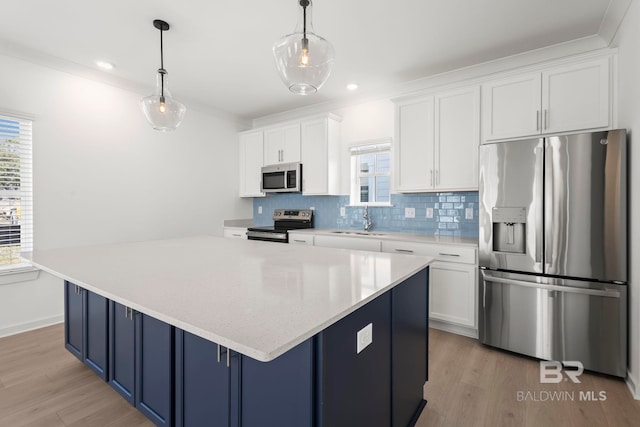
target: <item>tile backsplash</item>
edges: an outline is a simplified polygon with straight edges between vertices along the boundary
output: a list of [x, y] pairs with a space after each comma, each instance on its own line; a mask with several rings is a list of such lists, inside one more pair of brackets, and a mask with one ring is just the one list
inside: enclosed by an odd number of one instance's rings
[[[373, 230], [402, 232], [431, 235], [452, 235], [466, 237], [478, 237], [478, 192], [391, 194], [391, 207], [369, 206], [369, 215], [373, 224]], [[349, 206], [349, 196], [303, 196], [298, 193], [281, 193], [253, 199], [253, 216], [256, 226], [273, 225], [272, 217], [274, 209], [315, 209], [314, 218], [315, 227], [320, 228], [345, 229], [363, 229], [363, 206]], [[345, 208], [345, 217], [340, 215], [341, 207]], [[412, 208], [414, 213], [414, 218], [405, 217], [411, 215]], [[262, 213], [257, 212], [262, 208]]]

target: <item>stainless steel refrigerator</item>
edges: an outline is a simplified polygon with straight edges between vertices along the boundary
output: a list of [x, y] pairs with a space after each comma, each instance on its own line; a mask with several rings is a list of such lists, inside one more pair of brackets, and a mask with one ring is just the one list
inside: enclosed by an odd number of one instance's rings
[[479, 339], [485, 344], [546, 360], [581, 362], [585, 369], [626, 377], [627, 355], [627, 211], [626, 131], [622, 130], [547, 137], [482, 145], [480, 149], [479, 186]]

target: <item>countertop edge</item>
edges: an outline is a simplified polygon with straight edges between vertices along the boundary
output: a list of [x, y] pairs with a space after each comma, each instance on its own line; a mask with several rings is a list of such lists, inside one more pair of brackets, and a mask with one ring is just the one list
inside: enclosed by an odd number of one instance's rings
[[418, 272], [428, 267], [435, 259], [431, 257], [416, 255], [401, 255], [426, 259], [423, 263], [388, 285], [330, 318], [303, 334], [270, 352], [264, 352], [209, 331], [202, 329], [183, 321], [140, 305], [63, 273], [54, 270], [44, 265], [34, 261], [28, 256], [24, 256], [31, 264], [40, 269], [61, 279], [82, 287], [96, 294], [150, 316], [176, 327], [252, 358], [261, 362], [271, 362], [288, 351], [367, 304]]
[[383, 235], [350, 235], [346, 236], [336, 232], [361, 232], [361, 230], [351, 229], [333, 229], [314, 228], [310, 229], [289, 230], [289, 234], [296, 234], [319, 235], [352, 238], [361, 238], [388, 241], [402, 241], [416, 243], [463, 246], [477, 248], [478, 246], [478, 240], [470, 237], [434, 236], [398, 232], [374, 231], [371, 233], [379, 233]]

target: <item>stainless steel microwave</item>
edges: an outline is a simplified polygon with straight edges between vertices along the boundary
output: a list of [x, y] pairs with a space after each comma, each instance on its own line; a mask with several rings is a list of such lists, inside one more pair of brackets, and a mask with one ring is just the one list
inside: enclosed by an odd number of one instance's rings
[[282, 163], [284, 164], [269, 165], [262, 168], [261, 191], [264, 192], [302, 192], [302, 163]]

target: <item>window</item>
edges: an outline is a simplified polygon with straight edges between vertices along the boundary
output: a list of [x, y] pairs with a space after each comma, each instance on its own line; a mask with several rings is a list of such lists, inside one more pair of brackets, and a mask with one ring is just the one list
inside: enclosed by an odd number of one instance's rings
[[381, 141], [371, 141], [355, 145], [350, 148], [351, 156], [351, 205], [390, 205], [390, 199], [391, 149], [391, 144], [390, 140], [386, 139]]
[[9, 270], [28, 265], [20, 260], [20, 251], [32, 251], [33, 237], [32, 227], [33, 223], [32, 204], [32, 121], [0, 115], [0, 272]]

